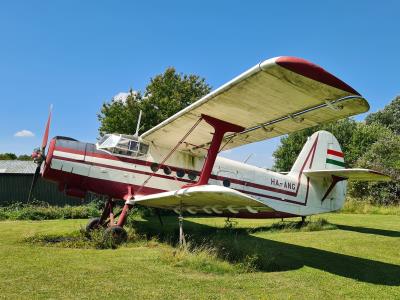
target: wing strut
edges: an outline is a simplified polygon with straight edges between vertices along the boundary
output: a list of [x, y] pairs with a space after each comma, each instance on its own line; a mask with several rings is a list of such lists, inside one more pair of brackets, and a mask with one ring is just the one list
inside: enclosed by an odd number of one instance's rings
[[183, 188], [193, 186], [205, 185], [208, 183], [211, 173], [213, 167], [218, 153], [220, 148], [221, 143], [225, 133], [230, 132], [234, 132], [234, 133], [243, 131], [246, 128], [230, 123], [202, 114], [202, 119], [206, 121], [210, 125], [214, 128], [214, 132], [212, 140], [210, 146], [208, 150], [206, 159], [202, 169], [200, 177], [197, 183], [185, 185]]

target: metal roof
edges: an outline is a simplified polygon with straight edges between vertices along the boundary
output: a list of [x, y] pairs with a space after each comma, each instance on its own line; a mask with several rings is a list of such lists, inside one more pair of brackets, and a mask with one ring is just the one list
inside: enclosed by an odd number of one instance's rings
[[14, 173], [15, 174], [34, 174], [37, 166], [33, 161], [29, 161], [9, 160], [0, 160], [0, 174]]

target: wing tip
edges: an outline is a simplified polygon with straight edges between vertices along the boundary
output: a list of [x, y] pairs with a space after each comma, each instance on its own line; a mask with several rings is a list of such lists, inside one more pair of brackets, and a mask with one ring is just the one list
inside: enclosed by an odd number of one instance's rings
[[264, 61], [260, 63], [260, 68], [263, 70], [269, 69], [268, 68], [273, 65], [278, 65], [284, 68], [303, 76], [322, 83], [330, 86], [347, 92], [353, 95], [361, 96], [361, 94], [350, 86], [344, 82], [321, 67], [311, 62], [301, 58], [290, 56], [278, 56]]

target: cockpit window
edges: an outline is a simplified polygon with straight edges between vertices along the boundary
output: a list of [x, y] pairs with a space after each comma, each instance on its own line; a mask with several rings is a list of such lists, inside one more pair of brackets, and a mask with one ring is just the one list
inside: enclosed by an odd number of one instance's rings
[[129, 150], [132, 151], [138, 151], [138, 149], [139, 143], [136, 141], [129, 141]]
[[97, 144], [97, 148], [109, 151], [109, 152], [121, 155], [130, 156], [141, 156], [147, 154], [149, 147], [148, 145], [140, 141], [137, 136], [122, 135], [116, 134], [105, 134], [100, 140]]
[[108, 139], [110, 135], [108, 134], [106, 134], [102, 136], [99, 141], [98, 144], [102, 144], [104, 141]]

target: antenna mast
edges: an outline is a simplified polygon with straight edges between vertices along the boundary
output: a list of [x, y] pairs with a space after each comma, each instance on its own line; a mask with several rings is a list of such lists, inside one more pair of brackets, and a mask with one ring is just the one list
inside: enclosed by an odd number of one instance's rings
[[140, 110], [138, 119], [137, 126], [135, 134], [136, 137], [138, 137], [138, 135], [140, 127], [142, 112], [142, 110]]

